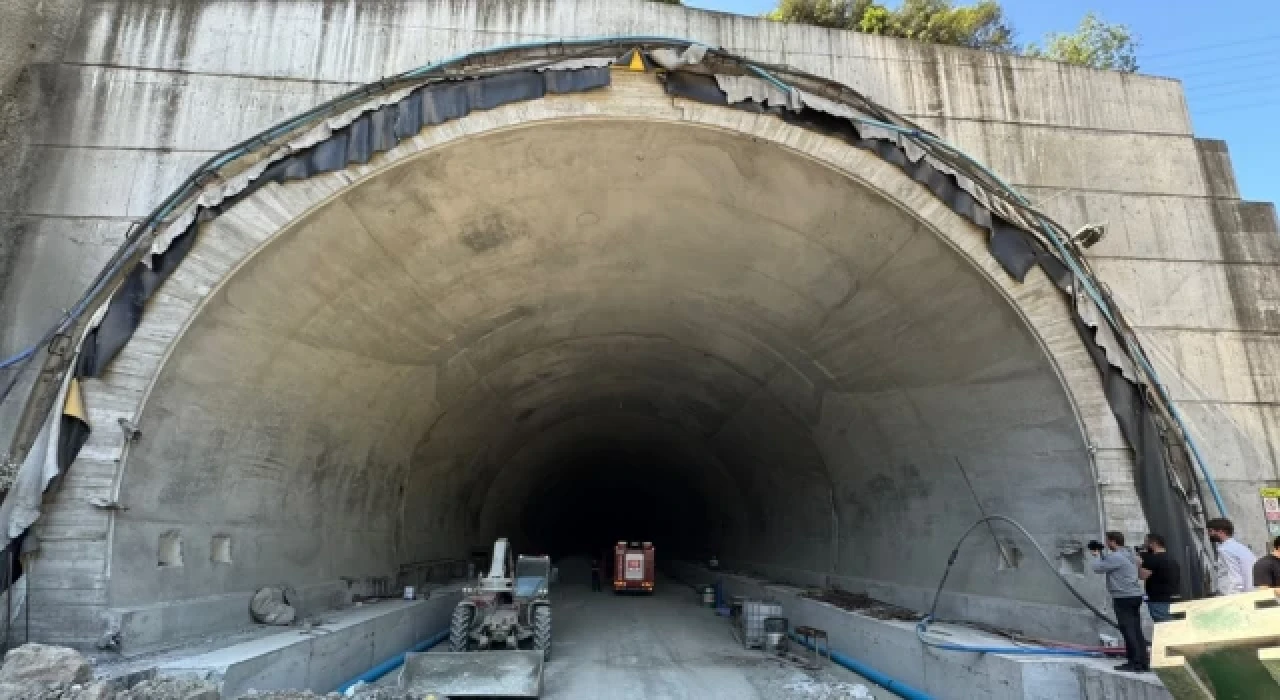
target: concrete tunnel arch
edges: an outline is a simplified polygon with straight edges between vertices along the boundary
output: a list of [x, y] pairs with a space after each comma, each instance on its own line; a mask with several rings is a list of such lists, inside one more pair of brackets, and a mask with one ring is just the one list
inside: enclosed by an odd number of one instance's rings
[[[116, 607], [387, 572], [406, 562], [461, 554], [501, 533], [531, 542], [528, 493], [554, 493], [556, 466], [647, 455], [677, 465], [653, 476], [706, 507], [711, 527], [670, 548], [692, 556], [714, 551], [730, 563], [789, 581], [837, 583], [915, 607], [926, 601], [957, 534], [978, 515], [955, 459], [964, 462], [984, 509], [1019, 518], [1049, 550], [1095, 536], [1102, 518], [1088, 435], [1115, 427], [1084, 425], [1078, 405], [1106, 405], [1097, 376], [1075, 333], [1065, 300], [1039, 269], [1017, 284], [987, 252], [986, 236], [898, 169], [865, 151], [764, 115], [674, 100], [649, 76], [618, 75], [609, 89], [499, 107], [428, 129], [366, 165], [258, 190], [211, 222], [152, 303], [112, 370], [85, 393], [106, 397], [114, 383], [147, 382], [137, 423], [144, 437], [126, 448], [111, 536], [109, 603]], [[1036, 564], [1005, 572], [990, 541], [972, 541], [952, 579], [956, 604], [995, 620], [1012, 618], [1012, 603], [1042, 607], [1077, 621], [1087, 620], [1050, 572]], [[183, 567], [155, 567], [158, 538], [178, 530], [187, 549]], [[232, 537], [232, 562], [214, 562], [203, 547], [215, 536]], [[689, 508], [656, 512], [680, 531]]]

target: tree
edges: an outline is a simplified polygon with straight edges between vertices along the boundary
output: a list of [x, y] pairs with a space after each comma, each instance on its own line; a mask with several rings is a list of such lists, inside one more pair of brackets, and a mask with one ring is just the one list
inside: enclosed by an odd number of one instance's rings
[[874, 4], [872, 0], [781, 0], [777, 8], [765, 16], [776, 21], [800, 23], [830, 28], [857, 30], [864, 15]]
[[980, 0], [969, 6], [955, 6], [952, 0], [905, 0], [898, 9], [890, 9], [876, 0], [781, 0], [777, 8], [766, 16], [777, 21], [795, 22], [944, 44], [999, 51], [1016, 50], [1011, 29], [1005, 20], [1002, 8], [996, 0]]
[[1138, 41], [1127, 25], [1119, 24], [1108, 24], [1093, 13], [1087, 13], [1076, 31], [1068, 34], [1052, 33], [1046, 36], [1044, 49], [1034, 43], [1027, 46], [1025, 54], [1029, 56], [1061, 61], [1076, 65], [1129, 72], [1138, 70], [1136, 55]]
[[[1019, 52], [1012, 29], [1007, 22], [998, 0], [977, 0], [969, 5], [956, 6], [953, 0], [904, 0], [897, 9], [891, 9], [878, 0], [780, 0], [777, 8], [765, 16], [771, 19], [970, 48], [1012, 53]], [[1137, 39], [1127, 25], [1106, 23], [1092, 12], [1084, 17], [1076, 31], [1069, 33], [1053, 33], [1045, 37], [1043, 48], [1034, 42], [1021, 51], [1028, 56], [1061, 61], [1075, 65], [1132, 72], [1137, 70]]]

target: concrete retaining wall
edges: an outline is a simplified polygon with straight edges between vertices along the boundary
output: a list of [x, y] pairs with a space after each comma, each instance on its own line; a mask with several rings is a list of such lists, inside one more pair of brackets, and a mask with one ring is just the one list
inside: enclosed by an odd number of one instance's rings
[[[1023, 657], [934, 650], [925, 646], [917, 638], [914, 622], [879, 620], [803, 596], [804, 589], [770, 583], [740, 575], [709, 571], [694, 565], [673, 562], [671, 572], [688, 583], [722, 583], [726, 594], [780, 602], [791, 626], [807, 625], [828, 631], [833, 648], [941, 700], [970, 700], [977, 697], [998, 700], [1166, 700], [1170, 697], [1153, 674], [1135, 675], [1112, 671], [1115, 662], [1104, 660]], [[945, 634], [950, 643], [1007, 647], [1007, 640], [953, 625], [934, 625], [932, 635]], [[1034, 624], [1034, 613], [1028, 615], [1028, 622]]]
[[[232, 593], [177, 601], [163, 601], [145, 605], [110, 608], [104, 614], [111, 622], [108, 627], [119, 630], [118, 650], [125, 655], [137, 654], [173, 645], [192, 638], [233, 632], [255, 625], [249, 612], [250, 593]], [[336, 581], [300, 587], [292, 599], [299, 621], [348, 606], [351, 602], [352, 590], [347, 582]]]
[[460, 595], [456, 589], [434, 591], [430, 599], [412, 601], [388, 600], [325, 615], [325, 624], [304, 631], [296, 629], [162, 664], [157, 669], [158, 674], [168, 676], [194, 675], [218, 680], [223, 697], [236, 698], [252, 689], [265, 690], [304, 689], [326, 693], [447, 628], [449, 617]]

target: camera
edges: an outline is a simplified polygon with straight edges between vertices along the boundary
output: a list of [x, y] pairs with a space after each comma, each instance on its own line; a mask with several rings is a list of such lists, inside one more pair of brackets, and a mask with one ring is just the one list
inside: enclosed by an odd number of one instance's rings
[[1105, 550], [1106, 546], [1100, 542], [1096, 540], [1092, 540], [1087, 543], [1086, 547], [1091, 551], [1097, 552]]

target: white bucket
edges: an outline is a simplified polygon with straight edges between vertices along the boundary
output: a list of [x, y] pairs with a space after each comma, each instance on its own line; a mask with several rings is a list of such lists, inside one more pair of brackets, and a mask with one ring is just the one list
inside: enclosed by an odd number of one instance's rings
[[768, 632], [766, 635], [766, 648], [770, 651], [783, 651], [787, 637], [782, 632]]
[[416, 595], [415, 587], [411, 586], [406, 586], [404, 589], [404, 593], [403, 595], [405, 600], [414, 600]]

